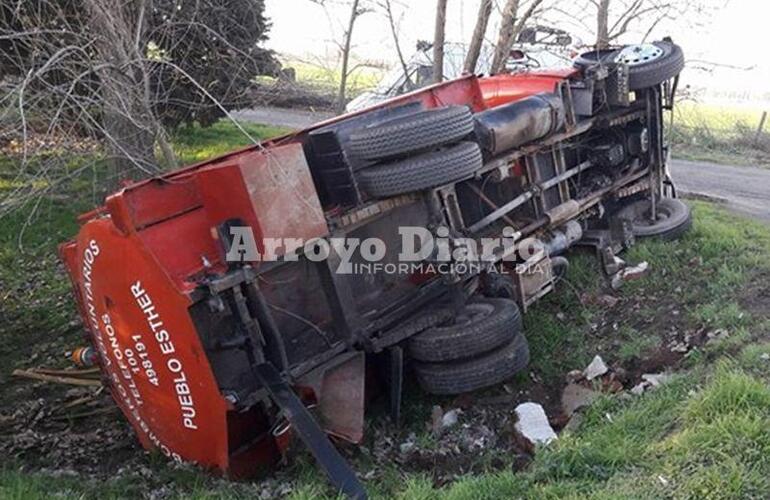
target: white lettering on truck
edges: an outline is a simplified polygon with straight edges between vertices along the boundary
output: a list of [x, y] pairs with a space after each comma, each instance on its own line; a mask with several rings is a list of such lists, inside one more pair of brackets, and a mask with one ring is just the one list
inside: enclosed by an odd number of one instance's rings
[[171, 336], [164, 326], [164, 322], [157, 311], [151, 297], [145, 289], [140, 281], [136, 281], [130, 288], [137, 304], [143, 312], [152, 333], [161, 352], [167, 357], [166, 366], [172, 374], [174, 387], [179, 405], [182, 422], [184, 427], [194, 430], [198, 428], [195, 420], [196, 416], [196, 411], [193, 398], [182, 363], [175, 355], [176, 351]]

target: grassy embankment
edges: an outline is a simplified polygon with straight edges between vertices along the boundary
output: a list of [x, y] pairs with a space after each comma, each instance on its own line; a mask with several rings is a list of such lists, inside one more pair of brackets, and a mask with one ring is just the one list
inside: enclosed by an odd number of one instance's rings
[[770, 123], [766, 123], [761, 133], [757, 133], [763, 109], [750, 109], [689, 103], [677, 104], [674, 113], [674, 126], [671, 133], [672, 150], [674, 158], [717, 163], [741, 165], [750, 165], [766, 167], [770, 166]]

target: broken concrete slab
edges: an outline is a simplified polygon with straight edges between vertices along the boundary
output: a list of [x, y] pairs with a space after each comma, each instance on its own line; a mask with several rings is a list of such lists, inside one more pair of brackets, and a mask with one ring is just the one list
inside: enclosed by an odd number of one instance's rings
[[571, 416], [577, 409], [591, 405], [601, 394], [597, 392], [577, 384], [568, 384], [563, 391], [561, 400], [563, 412], [568, 416]]
[[587, 380], [592, 380], [608, 372], [609, 369], [600, 356], [596, 355], [593, 359], [591, 363], [587, 366], [583, 372]]
[[546, 445], [558, 437], [551, 426], [542, 405], [530, 402], [520, 404], [516, 407], [515, 411], [517, 418], [515, 426], [516, 431], [520, 434], [527, 440], [534, 445]]

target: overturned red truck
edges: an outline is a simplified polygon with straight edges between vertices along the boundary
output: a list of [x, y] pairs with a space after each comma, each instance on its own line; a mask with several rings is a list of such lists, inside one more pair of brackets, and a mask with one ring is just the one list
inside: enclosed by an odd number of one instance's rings
[[[82, 216], [79, 235], [60, 247], [87, 331], [111, 394], [146, 448], [156, 448], [172, 459], [193, 462], [238, 478], [273, 463], [293, 436], [303, 440], [337, 489], [352, 497], [365, 497], [363, 487], [329, 440], [361, 441], [366, 403], [375, 390], [389, 399], [392, 416], [398, 420], [405, 366], [412, 369], [424, 391], [437, 394], [457, 394], [500, 383], [525, 367], [530, 357], [520, 318], [530, 305], [553, 289], [569, 262], [562, 254], [573, 245], [594, 246], [608, 276], [623, 267], [616, 255], [640, 236], [677, 237], [692, 224], [689, 209], [679, 200], [667, 171], [663, 111], [671, 108], [684, 58], [681, 49], [670, 41], [583, 53], [572, 68], [479, 78], [472, 76], [438, 84], [258, 145], [129, 186], [108, 197], [102, 207]], [[536, 250], [522, 253], [518, 243], [534, 238]]]

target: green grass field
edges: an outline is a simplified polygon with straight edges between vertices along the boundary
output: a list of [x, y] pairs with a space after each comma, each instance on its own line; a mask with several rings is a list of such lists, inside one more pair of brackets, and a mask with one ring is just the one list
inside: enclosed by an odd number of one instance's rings
[[[680, 332], [724, 329], [728, 337], [694, 348], [678, 367], [678, 374], [671, 383], [637, 398], [608, 394], [586, 411], [582, 426], [537, 453], [526, 469], [514, 473], [512, 455], [481, 451], [472, 471], [437, 485], [429, 464], [418, 471], [399, 463], [375, 464], [363, 452], [351, 452], [353, 466], [363, 475], [373, 472], [364, 482], [374, 498], [434, 499], [553, 498], [763, 498], [770, 489], [770, 334], [770, 229], [709, 204], [694, 201], [695, 228], [678, 242], [642, 241], [624, 256], [631, 262], [649, 261], [653, 272], [645, 279], [630, 283], [616, 295], [622, 300], [614, 309], [580, 303], [579, 292], [598, 292], [605, 287], [591, 254], [573, 253], [566, 284], [538, 304], [525, 316], [525, 330], [533, 351], [530, 370], [546, 386], [562, 383], [566, 372], [583, 367], [599, 352], [609, 364], [652, 357], [665, 341], [664, 331], [674, 327]], [[8, 381], [11, 369], [30, 365], [30, 358], [42, 346], [54, 353], [78, 343], [81, 336], [67, 282], [56, 256], [56, 246], [77, 232], [76, 215], [95, 204], [86, 181], [76, 179], [55, 197], [41, 200], [34, 218], [18, 212], [0, 220], [0, 371], [3, 382], [0, 399], [3, 414], [20, 402], [17, 390], [27, 382]], [[254, 498], [262, 494], [261, 482], [226, 482], [189, 467], [174, 467], [150, 455], [140, 459], [153, 472], [126, 470], [117, 478], [84, 478], [40, 470], [7, 456], [0, 466], [0, 498], [109, 498], [142, 497], [161, 490], [165, 498]], [[210, 129], [185, 129], [175, 137], [175, 148], [185, 162], [194, 162], [249, 143], [231, 124], [221, 123]], [[429, 450], [441, 444], [426, 431], [425, 424], [433, 404], [450, 405], [448, 399], [425, 397], [412, 388], [406, 403], [407, 424], [400, 431], [388, 427], [381, 417], [370, 416], [367, 430], [386, 428], [398, 442], [413, 432], [420, 447]], [[285, 483], [290, 499], [334, 498], [306, 451], [270, 480]], [[249, 134], [261, 137], [282, 132], [270, 127], [248, 126]], [[529, 388], [533, 383], [525, 373], [510, 384], [515, 388]], [[26, 224], [21, 246], [17, 235]]]
[[757, 134], [763, 110], [701, 104], [690, 102], [676, 104], [674, 111], [674, 125], [670, 133], [674, 157], [686, 159], [728, 164], [764, 166], [770, 166], [770, 124], [766, 123], [761, 133]]

